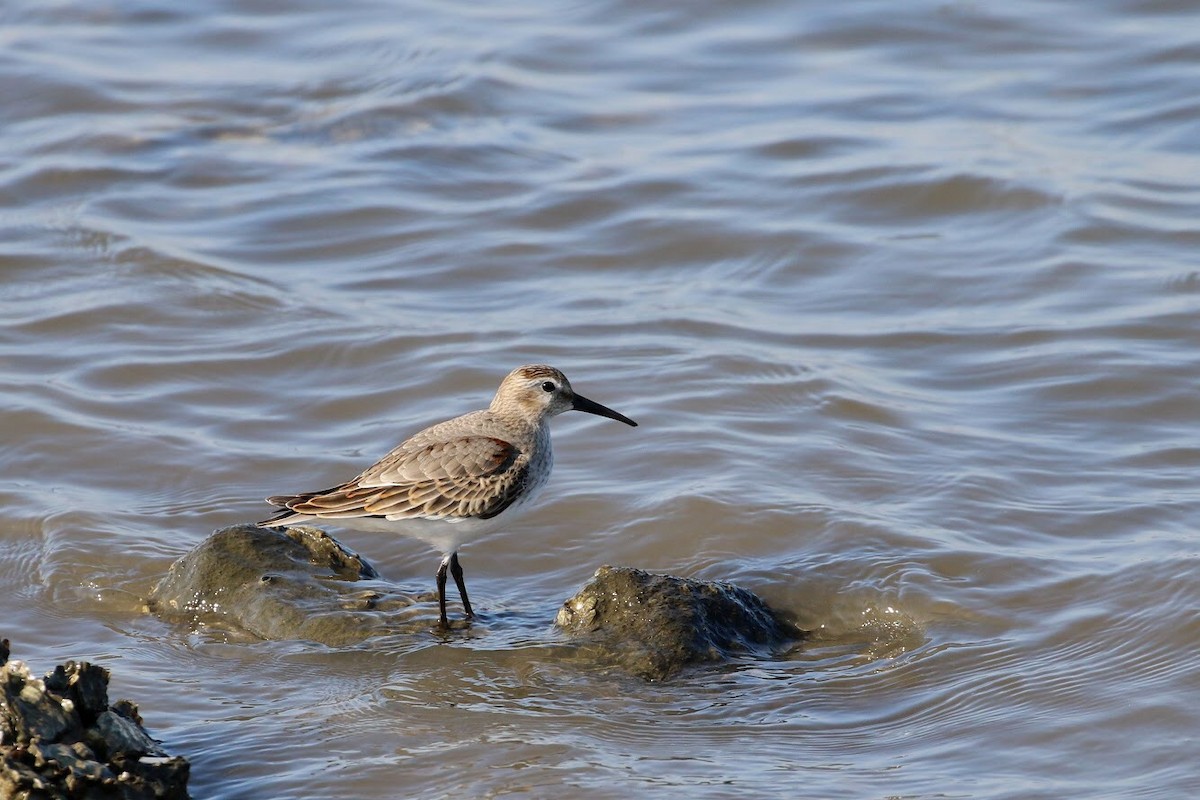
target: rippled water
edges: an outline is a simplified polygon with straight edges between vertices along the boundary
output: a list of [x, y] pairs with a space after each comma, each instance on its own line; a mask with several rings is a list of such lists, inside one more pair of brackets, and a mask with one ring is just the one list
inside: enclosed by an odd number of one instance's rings
[[[0, 391], [5, 446], [0, 453], [0, 631], [36, 670], [83, 657], [114, 669], [113, 695], [136, 698], [151, 731], [193, 762], [194, 797], [588, 796], [1029, 797], [1187, 797], [1199, 792], [1200, 642], [1200, 401], [1200, 183], [1200, 17], [1184, 2], [555, 4], [171, 2], [8, 2], [0, 6]], [[560, 365], [582, 392], [639, 420], [636, 431], [575, 414], [556, 420], [557, 472], [539, 507], [516, 527], [462, 551], [481, 619], [465, 637], [375, 640], [345, 651], [175, 627], [142, 613], [142, 598], [172, 562], [216, 528], [265, 516], [264, 496], [344, 480], [422, 425], [484, 405], [505, 371], [527, 361]], [[653, 686], [607, 674], [580, 660], [549, 629], [557, 606], [604, 562], [742, 583], [819, 632], [816, 641], [771, 661], [749, 659]], [[438, 555], [414, 541], [336, 532], [395, 581], [429, 590]]]

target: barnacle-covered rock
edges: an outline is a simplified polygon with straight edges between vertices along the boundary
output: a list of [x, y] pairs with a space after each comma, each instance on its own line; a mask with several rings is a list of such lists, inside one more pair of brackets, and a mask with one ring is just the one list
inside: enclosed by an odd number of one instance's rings
[[611, 663], [647, 680], [661, 680], [671, 677], [690, 664], [722, 661], [740, 653], [768, 652], [791, 644], [807, 635], [780, 617], [751, 591], [728, 583], [703, 581], [651, 573], [635, 568], [603, 566], [575, 596], [566, 601], [557, 614], [556, 625], [571, 637], [585, 644], [602, 662]]

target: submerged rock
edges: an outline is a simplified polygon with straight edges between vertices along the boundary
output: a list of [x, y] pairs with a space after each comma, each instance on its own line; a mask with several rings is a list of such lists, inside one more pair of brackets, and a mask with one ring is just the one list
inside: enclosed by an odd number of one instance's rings
[[[305, 639], [335, 647], [355, 644], [374, 635], [429, 633], [433, 604], [420, 604], [378, 577], [373, 567], [321, 530], [304, 527], [281, 529], [239, 525], [219, 530], [175, 562], [150, 596], [151, 610], [168, 619], [233, 627], [267, 640]], [[740, 653], [768, 653], [807, 635], [783, 620], [753, 593], [727, 583], [707, 582], [605, 566], [558, 611], [556, 625], [581, 645], [584, 652], [651, 681], [671, 677], [688, 664], [723, 661]], [[109, 735], [120, 735], [120, 725], [109, 725]]]
[[0, 652], [6, 662], [0, 668], [0, 798], [47, 798], [103, 797], [124, 800], [186, 800], [190, 764], [184, 757], [169, 757], [145, 731], [133, 703], [124, 700], [110, 707], [107, 698], [108, 671], [86, 662], [66, 662], [43, 679], [36, 679], [22, 661], [7, 661], [7, 639]]
[[[427, 630], [429, 625], [400, 619], [392, 611], [412, 605], [412, 599], [379, 582], [373, 567], [320, 529], [304, 527], [272, 529], [240, 524], [217, 531], [175, 562], [150, 595], [150, 608], [156, 613], [170, 619], [231, 625], [268, 640], [305, 639], [333, 646], [349, 645], [373, 635], [403, 631]], [[374, 582], [365, 588], [363, 581]]]
[[583, 641], [597, 649], [602, 657], [647, 680], [660, 680], [671, 677], [688, 664], [722, 661], [737, 653], [771, 651], [803, 638], [807, 635], [779, 617], [767, 604], [748, 590], [726, 583], [702, 581], [650, 573], [635, 568], [602, 566], [584, 588], [564, 603], [557, 616], [556, 625], [570, 636]]

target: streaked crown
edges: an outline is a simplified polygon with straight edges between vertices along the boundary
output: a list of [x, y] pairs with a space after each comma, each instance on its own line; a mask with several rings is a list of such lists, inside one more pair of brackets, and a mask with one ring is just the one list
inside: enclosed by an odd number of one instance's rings
[[572, 409], [574, 394], [568, 379], [559, 369], [546, 365], [525, 365], [515, 369], [504, 378], [490, 406], [493, 412], [508, 415], [519, 415], [536, 424], [541, 420]]

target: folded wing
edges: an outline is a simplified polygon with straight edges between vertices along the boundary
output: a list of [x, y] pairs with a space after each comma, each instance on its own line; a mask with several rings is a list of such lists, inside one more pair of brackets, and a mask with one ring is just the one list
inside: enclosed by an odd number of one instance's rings
[[287, 509], [266, 522], [277, 526], [296, 516], [330, 519], [365, 517], [380, 517], [392, 520], [423, 518], [433, 519], [490, 518], [500, 513], [519, 497], [528, 477], [529, 458], [509, 442], [498, 438], [483, 436], [467, 436], [416, 446], [405, 443], [350, 482], [321, 491], [291, 496], [271, 496], [267, 501]]

